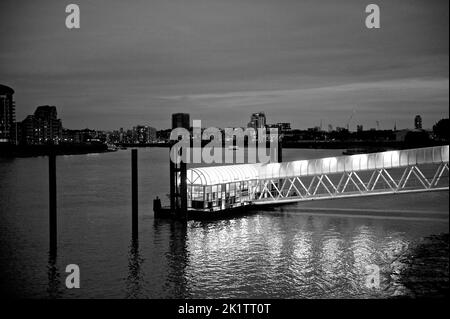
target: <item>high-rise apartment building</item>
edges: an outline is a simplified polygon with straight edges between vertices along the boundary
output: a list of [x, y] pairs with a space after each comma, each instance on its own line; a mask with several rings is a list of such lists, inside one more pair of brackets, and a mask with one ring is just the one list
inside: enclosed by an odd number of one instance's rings
[[190, 115], [187, 113], [176, 113], [172, 114], [172, 128], [181, 127], [188, 129], [190, 128]]
[[15, 143], [16, 132], [15, 113], [15, 103], [13, 99], [14, 90], [9, 87], [0, 84], [0, 143]]
[[250, 121], [247, 126], [250, 128], [258, 129], [259, 128], [265, 128], [266, 126], [266, 118], [265, 113], [261, 112], [257, 113], [252, 113]]
[[416, 115], [414, 121], [414, 125], [415, 129], [422, 129], [422, 119], [420, 115]]
[[61, 120], [57, 118], [57, 111], [55, 106], [50, 106], [47, 105], [43, 106], [38, 106], [34, 114], [26, 117], [24, 121], [22, 121], [22, 141], [27, 144], [58, 144], [62, 137], [62, 125]]

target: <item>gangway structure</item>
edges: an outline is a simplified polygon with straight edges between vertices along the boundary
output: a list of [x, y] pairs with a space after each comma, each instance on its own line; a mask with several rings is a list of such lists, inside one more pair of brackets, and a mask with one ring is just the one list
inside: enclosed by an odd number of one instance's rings
[[187, 205], [188, 211], [211, 213], [245, 207], [249, 205], [262, 205], [324, 199], [428, 191], [449, 190], [449, 145], [442, 146], [392, 151], [286, 162], [278, 163], [229, 165], [192, 168], [187, 170], [186, 178], [187, 188]]

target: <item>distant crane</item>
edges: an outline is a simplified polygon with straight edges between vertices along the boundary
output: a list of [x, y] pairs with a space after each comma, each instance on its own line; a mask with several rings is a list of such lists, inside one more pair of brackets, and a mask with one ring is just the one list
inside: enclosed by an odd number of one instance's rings
[[346, 127], [348, 131], [349, 129], [349, 124], [354, 115], [355, 111], [354, 109], [353, 109], [351, 114], [347, 122]]

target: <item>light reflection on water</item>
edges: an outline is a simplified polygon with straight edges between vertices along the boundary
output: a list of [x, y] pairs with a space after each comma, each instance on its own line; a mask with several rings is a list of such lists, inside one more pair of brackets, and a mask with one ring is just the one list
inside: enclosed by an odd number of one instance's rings
[[[15, 297], [50, 298], [222, 298], [230, 297], [279, 298], [389, 297], [404, 292], [395, 275], [403, 266], [396, 258], [412, 243], [424, 236], [448, 231], [448, 192], [383, 197], [343, 202], [321, 202], [320, 207], [342, 203], [340, 208], [375, 207], [379, 209], [437, 211], [438, 220], [418, 221], [403, 215], [401, 219], [376, 219], [357, 217], [358, 213], [349, 211], [327, 216], [326, 212], [309, 211], [294, 205], [223, 220], [184, 223], [154, 220], [151, 211], [151, 201], [157, 195], [163, 199], [168, 189], [168, 167], [166, 150], [139, 150], [140, 183], [140, 203], [139, 240], [131, 240], [130, 199], [130, 154], [126, 151], [95, 156], [72, 156], [58, 157], [58, 203], [59, 243], [57, 256], [48, 256], [48, 218], [46, 173], [47, 161], [43, 157], [5, 161], [0, 162], [0, 212], [2, 220], [0, 224], [0, 293]], [[72, 263], [79, 264], [81, 271], [81, 289], [65, 289], [65, 266]], [[372, 291], [365, 288], [366, 265], [377, 264], [381, 271], [381, 289]], [[296, 150], [286, 150], [287, 159], [320, 157], [334, 155], [331, 151], [301, 150], [301, 156], [288, 153]]]
[[[389, 297], [401, 292], [391, 278], [391, 264], [400, 253], [406, 250], [408, 241], [404, 233], [394, 229], [398, 227], [403, 228], [401, 224], [396, 225], [393, 221], [387, 230], [382, 228], [384, 222], [364, 220], [358, 222], [332, 217], [297, 216], [293, 213], [287, 216], [261, 212], [260, 214], [243, 217], [234, 220], [208, 223], [190, 222], [187, 228], [186, 253], [188, 257], [186, 270], [187, 284], [190, 288], [190, 294], [184, 297], [238, 298], [251, 296], [265, 298], [269, 297], [300, 298]], [[375, 264], [381, 268], [381, 289], [373, 291], [365, 287], [367, 275], [366, 267]]]

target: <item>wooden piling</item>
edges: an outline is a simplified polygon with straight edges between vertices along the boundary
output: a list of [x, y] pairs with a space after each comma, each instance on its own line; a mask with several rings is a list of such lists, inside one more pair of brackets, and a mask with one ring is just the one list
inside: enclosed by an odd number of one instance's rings
[[51, 255], [55, 254], [57, 249], [57, 200], [56, 169], [56, 154], [50, 154], [49, 157], [49, 227], [50, 247], [50, 251]]
[[281, 135], [281, 131], [282, 130], [278, 129], [278, 148], [277, 153], [278, 159], [278, 163], [282, 163], [283, 161], [282, 157], [283, 149], [283, 139]]
[[131, 188], [132, 194], [132, 235], [135, 239], [136, 238], [138, 234], [138, 162], [137, 149], [132, 149], [131, 153], [132, 155], [132, 179], [131, 183], [132, 189]]

